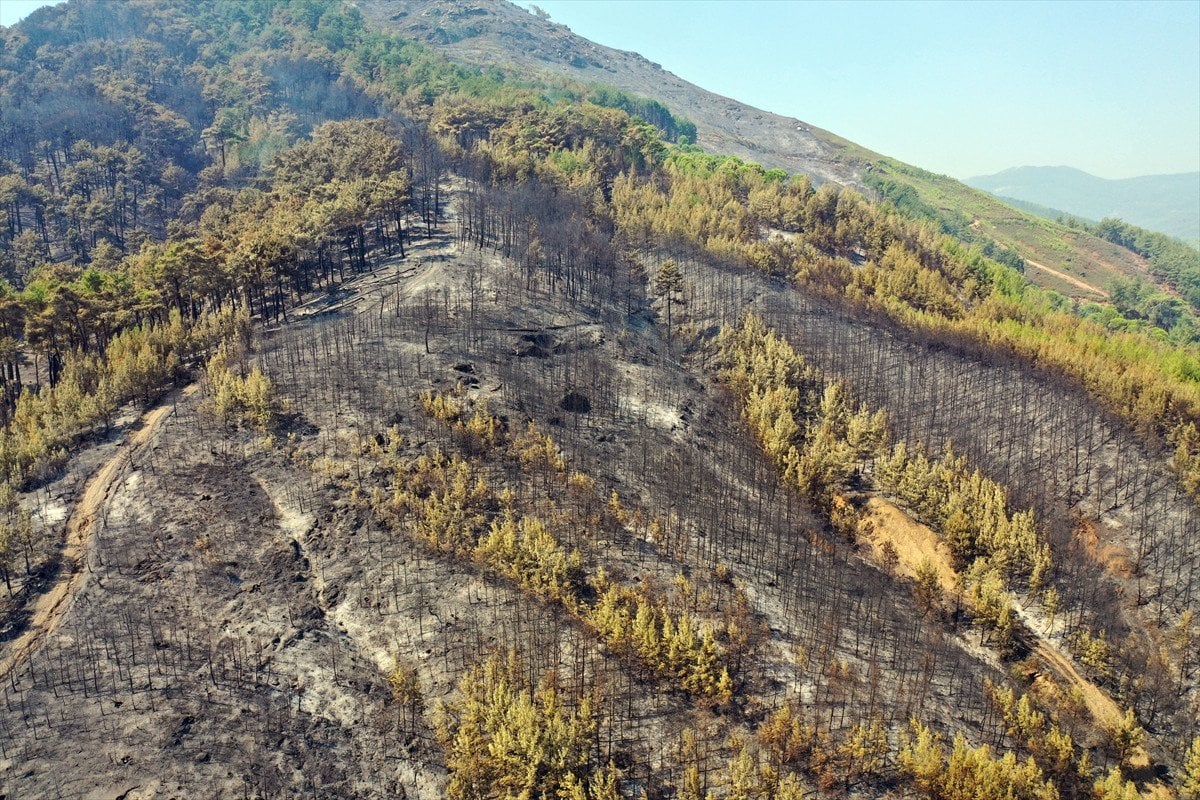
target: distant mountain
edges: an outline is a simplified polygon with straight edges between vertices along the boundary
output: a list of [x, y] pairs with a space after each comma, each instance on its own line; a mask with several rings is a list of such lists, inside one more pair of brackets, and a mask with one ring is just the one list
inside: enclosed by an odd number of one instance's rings
[[993, 194], [1063, 210], [1070, 214], [1093, 219], [1116, 216], [1127, 222], [1187, 240], [1200, 238], [1200, 172], [1144, 176], [1110, 181], [1067, 166], [1047, 167], [1024, 166], [1008, 169], [993, 175], [966, 179], [967, 184]]

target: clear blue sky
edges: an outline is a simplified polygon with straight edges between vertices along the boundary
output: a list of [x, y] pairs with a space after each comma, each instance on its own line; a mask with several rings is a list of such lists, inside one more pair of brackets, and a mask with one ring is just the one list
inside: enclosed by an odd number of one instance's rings
[[1070, 165], [1107, 178], [1200, 170], [1200, 1], [1114, 2], [760, 2], [536, 0], [552, 19], [601, 44], [638, 52], [688, 81], [758, 107], [805, 120], [875, 150], [962, 179], [1020, 165]]
[[0, 25], [11, 26], [34, 10], [45, 5], [52, 5], [63, 0], [0, 0]]
[[[963, 178], [1021, 165], [1070, 165], [1108, 178], [1200, 170], [1200, 0], [1157, 2], [819, 2], [706, 0], [542, 0], [537, 4], [577, 33], [601, 43], [638, 52], [680, 76], [713, 91], [823, 127], [870, 148], [932, 170]], [[47, 0], [0, 0], [0, 24], [10, 25]]]

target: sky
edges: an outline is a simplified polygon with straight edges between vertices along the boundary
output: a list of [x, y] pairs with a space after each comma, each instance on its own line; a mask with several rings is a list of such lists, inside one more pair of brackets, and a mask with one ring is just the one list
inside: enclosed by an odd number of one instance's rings
[[38, 8], [45, 5], [52, 5], [62, 0], [54, 0], [50, 2], [46, 0], [0, 0], [0, 25], [11, 26]]
[[[1117, 2], [897, 2], [805, 2], [782, 0], [543, 0], [538, 5], [578, 34], [605, 45], [638, 52], [688, 81], [760, 108], [801, 119], [884, 154], [952, 177], [967, 178], [1021, 165], [1069, 165], [1108, 179], [1200, 170], [1200, 0]], [[47, 0], [0, 0], [0, 24], [12, 24]]]
[[1200, 170], [1200, 1], [1159, 2], [825, 2], [677, 0], [602, 2], [590, 0], [538, 0], [537, 5], [578, 34], [608, 46], [636, 51], [679, 76], [712, 91], [770, 111], [801, 119], [889, 156], [961, 179], [1024, 165], [1069, 165], [1108, 179]]

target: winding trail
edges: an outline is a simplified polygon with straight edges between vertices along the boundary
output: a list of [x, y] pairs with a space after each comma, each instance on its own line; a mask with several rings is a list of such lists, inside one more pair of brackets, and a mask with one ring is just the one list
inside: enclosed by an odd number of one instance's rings
[[[67, 522], [66, 541], [61, 557], [64, 565], [56, 585], [36, 599], [31, 608], [31, 616], [24, 632], [6, 645], [0, 659], [0, 681], [5, 680], [28, 659], [46, 637], [54, 632], [70, 607], [75, 591], [83, 581], [86, 549], [95, 526], [95, 520], [125, 476], [125, 469], [133, 459], [153, 438], [175, 406], [169, 398], [141, 416], [139, 426], [113, 456], [91, 475]], [[198, 384], [193, 383], [183, 389], [182, 396], [189, 396], [197, 390]]]

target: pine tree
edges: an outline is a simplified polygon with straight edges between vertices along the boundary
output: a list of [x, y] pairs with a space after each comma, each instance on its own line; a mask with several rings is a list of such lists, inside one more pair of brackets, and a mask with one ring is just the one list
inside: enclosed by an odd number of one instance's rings
[[1104, 779], [1096, 781], [1094, 785], [1095, 800], [1141, 800], [1141, 795], [1133, 781], [1126, 781], [1118, 769], [1114, 768], [1107, 773]]
[[939, 738], [925, 725], [914, 719], [910, 721], [910, 730], [906, 743], [901, 749], [897, 758], [900, 772], [909, 779], [920, 794], [925, 797], [935, 797], [935, 791], [944, 769], [945, 752]]
[[676, 293], [682, 290], [683, 286], [682, 274], [677, 263], [672, 259], [668, 259], [661, 264], [655, 279], [654, 284], [655, 294], [662, 298], [666, 309], [667, 317], [668, 342], [672, 341], [672, 308], [675, 302], [674, 297]]
[[1183, 773], [1181, 784], [1181, 792], [1184, 800], [1200, 800], [1200, 734], [1196, 734], [1184, 758]]
[[1123, 766], [1127, 765], [1132, 757], [1142, 748], [1146, 734], [1139, 724], [1132, 708], [1126, 710], [1125, 714], [1110, 734], [1112, 745], [1117, 754], [1119, 759]]
[[935, 614], [941, 609], [943, 594], [940, 576], [937, 568], [929, 558], [924, 558], [917, 568], [915, 578], [915, 592], [918, 603], [922, 609], [928, 613]]

